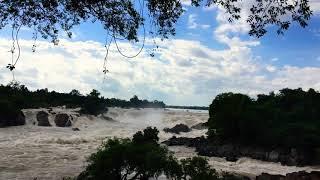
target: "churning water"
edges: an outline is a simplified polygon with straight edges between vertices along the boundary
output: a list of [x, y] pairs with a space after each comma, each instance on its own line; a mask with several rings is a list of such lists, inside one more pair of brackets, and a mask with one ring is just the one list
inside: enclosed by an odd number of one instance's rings
[[[177, 124], [182, 123], [191, 126], [208, 120], [208, 111], [163, 109], [132, 109], [110, 108], [108, 112], [102, 116], [95, 117], [91, 116], [78, 116], [75, 110], [59, 108], [53, 108], [53, 112], [62, 112], [72, 115], [73, 119], [73, 123], [72, 127], [77, 127], [81, 131], [72, 131], [71, 128], [49, 127], [43, 127], [35, 126], [36, 115], [41, 109], [32, 109], [24, 110], [27, 123], [25, 126], [13, 127], [0, 129], [0, 180], [15, 179], [34, 179], [36, 176], [38, 180], [45, 179], [62, 179], [62, 177], [75, 176], [83, 170], [86, 164], [87, 157], [97, 149], [104, 139], [112, 137], [130, 137], [136, 132], [150, 126], [157, 127], [160, 131], [160, 141], [170, 138], [173, 134], [163, 132], [162, 129], [166, 127], [172, 127]], [[221, 158], [214, 158], [209, 158], [209, 162], [215, 169], [225, 171], [252, 176], [265, 172], [273, 174], [284, 174], [295, 171], [305, 170], [309, 171], [314, 170], [320, 170], [320, 167], [294, 167], [282, 166], [278, 163], [272, 163], [259, 161], [248, 158], [242, 158], [235, 162], [228, 162]], [[175, 154], [179, 158], [190, 157], [196, 155], [193, 148], [179, 147], [169, 147]], [[194, 137], [205, 135], [206, 130], [193, 130], [188, 133], [182, 133], [177, 136]], [[54, 115], [49, 115], [49, 121], [53, 124]]]

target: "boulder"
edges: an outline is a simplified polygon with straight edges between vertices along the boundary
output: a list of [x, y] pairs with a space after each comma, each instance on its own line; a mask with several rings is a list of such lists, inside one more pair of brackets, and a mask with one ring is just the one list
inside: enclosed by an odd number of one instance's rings
[[272, 151], [268, 154], [268, 160], [274, 162], [278, 161], [279, 157], [279, 152], [274, 150]]
[[209, 128], [207, 127], [207, 123], [199, 123], [197, 124], [192, 126], [191, 129], [201, 130]]
[[58, 114], [56, 115], [54, 120], [57, 127], [68, 127], [72, 126], [72, 123], [70, 119], [68, 114], [66, 114], [62, 113], [64, 114]]
[[167, 132], [178, 134], [180, 134], [180, 132], [190, 132], [191, 130], [187, 125], [181, 124], [179, 124], [177, 125], [172, 128], [167, 128], [163, 129], [165, 133], [166, 132], [169, 133]]
[[49, 124], [48, 115], [49, 115], [48, 113], [44, 111], [41, 111], [37, 113], [36, 117], [38, 122], [38, 126], [51, 126], [50, 122]]
[[3, 127], [12, 126], [16, 126], [25, 125], [25, 117], [22, 111], [20, 109], [19, 111], [12, 112], [8, 113], [10, 112], [3, 112], [5, 113], [0, 112], [0, 128]]

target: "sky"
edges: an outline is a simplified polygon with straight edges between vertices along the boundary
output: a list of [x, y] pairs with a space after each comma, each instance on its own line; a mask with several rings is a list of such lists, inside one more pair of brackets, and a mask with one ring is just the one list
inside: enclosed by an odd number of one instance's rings
[[[228, 22], [225, 12], [218, 7], [206, 8], [202, 7], [198, 8], [192, 7], [188, 0], [182, 0], [185, 11], [176, 26], [177, 35], [165, 41], [156, 40], [158, 47], [154, 57], [150, 56], [153, 39], [147, 36], [146, 41], [146, 47], [138, 57], [131, 59], [125, 58], [118, 53], [114, 44], [111, 45], [107, 63], [108, 73], [104, 76], [103, 71], [104, 58], [106, 54], [105, 41], [107, 37], [106, 33], [98, 23], [85, 23], [73, 29], [73, 36], [70, 40], [63, 34], [57, 47], [48, 41], [40, 39], [36, 42], [36, 52], [32, 52], [32, 29], [22, 28], [19, 39], [22, 48], [21, 57], [16, 67], [15, 74], [15, 79], [32, 90], [44, 88], [61, 92], [69, 92], [73, 89], [77, 89], [85, 95], [93, 89], [99, 90], [104, 97], [111, 98], [129, 99], [136, 94], [140, 99], [159, 100], [171, 105], [191, 105], [208, 106], [216, 95], [225, 92], [237, 92], [247, 94], [254, 98], [258, 94], [267, 93], [285, 88], [296, 88], [300, 87], [306, 90], [310, 88], [320, 90], [320, 0], [311, 0], [311, 6], [314, 14], [309, 22], [309, 26], [303, 29], [295, 23], [284, 35], [277, 35], [274, 27], [268, 27], [268, 33], [259, 39], [248, 36], [249, 27], [244, 18], [232, 23]], [[0, 31], [0, 84], [8, 84], [12, 79], [12, 74], [5, 66], [12, 61], [10, 50], [12, 42], [9, 27]], [[126, 55], [133, 55], [140, 50], [141, 43], [133, 44], [129, 42], [120, 41], [119, 46]], [[244, 3], [242, 14], [245, 18], [248, 12]]]

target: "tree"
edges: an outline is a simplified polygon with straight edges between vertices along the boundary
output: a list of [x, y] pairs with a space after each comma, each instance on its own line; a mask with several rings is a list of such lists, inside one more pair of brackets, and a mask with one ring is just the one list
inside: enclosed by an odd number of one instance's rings
[[[150, 33], [154, 35], [158, 35], [164, 38], [175, 34], [175, 24], [183, 12], [183, 8], [179, 0], [139, 0], [140, 8], [137, 8], [135, 1], [127, 0], [114, 0], [110, 1], [98, 0], [85, 0], [81, 1], [73, 0], [49, 0], [45, 1], [31, 0], [26, 1], [20, 0], [13, 1], [9, 0], [4, 0], [0, 2], [0, 29], [8, 25], [12, 25], [16, 29], [22, 26], [26, 26], [32, 28], [46, 39], [50, 37], [53, 42], [57, 43], [59, 34], [61, 30], [66, 32], [70, 37], [72, 36], [71, 29], [75, 26], [87, 21], [97, 21], [101, 23], [108, 33], [115, 37], [119, 37], [131, 40], [138, 41], [138, 29], [149, 21], [154, 25], [155, 30], [150, 29]], [[312, 14], [308, 0], [256, 0], [250, 7], [250, 13], [247, 20], [251, 28], [249, 34], [253, 36], [260, 37], [266, 33], [266, 27], [269, 25], [277, 25], [279, 35], [286, 31], [292, 22], [297, 22], [303, 27], [305, 27]], [[191, 0], [193, 6], [199, 6], [205, 1], [205, 6], [219, 5], [230, 15], [229, 21], [235, 21], [240, 19], [241, 7], [241, 0]], [[146, 12], [150, 16], [145, 16]]]
[[[266, 34], [267, 30], [266, 29], [269, 25], [273, 25], [277, 26], [277, 33], [282, 34], [289, 28], [292, 22], [297, 22], [301, 27], [305, 27], [308, 25], [307, 23], [310, 18], [312, 14], [310, 7], [309, 0], [293, 0], [295, 1], [287, 0], [255, 0], [250, 6], [250, 13], [248, 17], [247, 16], [247, 21], [250, 27], [249, 35], [254, 36], [259, 38]], [[241, 19], [241, 4], [244, 2], [241, 0], [207, 0], [206, 6], [210, 6], [214, 4], [220, 6], [225, 9], [226, 13], [230, 15], [229, 20], [231, 22]], [[205, 0], [191, 0], [193, 5], [200, 6], [200, 3]]]
[[186, 180], [190, 178], [190, 179], [195, 180], [219, 180], [219, 178], [217, 172], [213, 169], [211, 169], [209, 165], [207, 160], [201, 157], [192, 157], [194, 158], [189, 158], [181, 160], [183, 174], [183, 179]]
[[140, 101], [139, 99], [135, 94], [130, 100], [130, 104], [131, 102], [134, 107], [138, 107], [141, 103], [141, 99]]
[[73, 96], [82, 96], [80, 92], [78, 90], [74, 89], [70, 91], [72, 92], [68, 93]]
[[95, 179], [102, 179], [119, 180], [121, 179], [126, 180], [128, 179], [133, 180], [137, 179], [146, 180], [152, 177], [155, 178], [159, 176], [168, 169], [168, 164], [173, 165], [176, 160], [166, 147], [160, 146], [158, 143], [158, 136], [159, 131], [155, 128], [149, 127], [142, 132], [140, 131], [135, 134], [132, 140], [128, 139], [110, 139], [105, 143], [102, 146], [98, 151], [90, 156], [89, 160], [89, 164], [84, 172], [81, 173], [78, 178], [79, 180], [86, 179], [84, 180]]
[[257, 100], [251, 99], [246, 95], [230, 93], [224, 93], [219, 95], [215, 98], [210, 106], [208, 123], [209, 129], [209, 136], [212, 140], [218, 138], [229, 142], [268, 147], [296, 148], [307, 150], [319, 148], [320, 140], [320, 112], [320, 93], [312, 89], [305, 91], [300, 88], [296, 89], [286, 89], [279, 90], [279, 94], [271, 93], [268, 95], [258, 95]]
[[94, 89], [89, 93], [89, 95], [88, 96], [96, 98], [99, 98], [100, 94], [101, 94], [98, 90]]

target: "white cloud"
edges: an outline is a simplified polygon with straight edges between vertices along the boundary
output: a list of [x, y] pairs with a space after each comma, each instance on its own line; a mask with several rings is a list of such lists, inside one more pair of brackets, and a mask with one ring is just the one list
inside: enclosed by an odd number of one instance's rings
[[275, 57], [271, 59], [272, 62], [276, 62], [279, 61], [279, 58]]
[[190, 14], [188, 17], [188, 28], [191, 29], [196, 29], [198, 28], [203, 29], [207, 29], [211, 27], [210, 25], [206, 24], [199, 24], [195, 21], [197, 21], [197, 17], [199, 17], [195, 14]]
[[181, 4], [187, 6], [191, 6], [191, 0], [180, 0]]
[[[103, 45], [94, 41], [80, 42], [71, 42], [63, 39], [58, 47], [46, 42], [40, 42], [36, 53], [31, 52], [32, 41], [21, 41], [23, 49], [21, 59], [15, 72], [17, 80], [33, 89], [46, 87], [52, 90], [67, 92], [73, 89], [77, 89], [86, 94], [93, 88], [100, 90], [104, 96], [109, 97], [129, 98], [135, 94], [143, 98], [164, 100], [168, 104], [208, 105], [218, 93], [229, 91], [239, 92], [251, 94], [264, 93], [286, 87], [299, 87], [320, 89], [320, 68], [312, 67], [296, 67], [292, 66], [276, 67], [262, 63], [261, 59], [253, 56], [250, 48], [246, 47], [218, 50], [212, 49], [197, 41], [173, 39], [159, 44], [159, 55], [152, 59], [146, 52], [134, 59], [126, 59], [120, 56], [112, 46], [108, 66], [110, 72], [103, 83], [102, 67], [105, 50]], [[8, 51], [10, 44], [7, 39], [0, 39], [0, 75], [1, 83], [8, 83], [11, 79], [11, 73], [4, 67], [10, 62], [10, 55]], [[136, 52], [129, 44], [121, 43], [120, 46], [129, 54]]]
[[195, 14], [190, 14], [188, 18], [188, 28], [191, 29], [195, 29], [199, 26], [198, 25], [196, 22], [197, 15]]
[[310, 0], [310, 3], [311, 9], [314, 13], [318, 15], [320, 12], [320, 1], [318, 0]]

